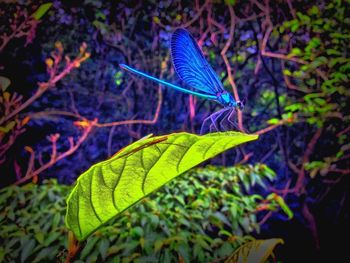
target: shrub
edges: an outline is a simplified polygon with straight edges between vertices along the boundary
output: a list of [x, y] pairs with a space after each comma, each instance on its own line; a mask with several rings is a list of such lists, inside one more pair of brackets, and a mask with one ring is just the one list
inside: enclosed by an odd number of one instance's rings
[[[248, 234], [259, 230], [256, 213], [261, 210], [262, 204], [266, 207], [267, 201], [262, 196], [248, 193], [251, 187], [264, 186], [264, 178], [273, 179], [276, 174], [264, 165], [259, 164], [254, 166], [249, 165], [225, 168], [212, 166], [202, 169], [194, 169], [179, 178], [174, 180], [158, 192], [151, 195], [105, 226], [101, 227], [95, 234], [88, 238], [84, 247], [79, 254], [77, 259], [84, 262], [99, 261], [129, 262], [135, 260], [140, 260], [144, 262], [184, 260], [185, 262], [196, 261], [202, 262], [227, 257], [244, 241], [252, 239]], [[22, 261], [38, 262], [64, 258], [67, 246], [66, 231], [64, 226], [65, 198], [73, 187], [59, 184], [55, 180], [46, 180], [43, 185], [29, 184], [23, 187], [11, 186], [0, 191], [0, 203], [1, 211], [0, 220], [1, 226], [0, 261], [13, 262]], [[278, 206], [272, 201], [267, 206], [269, 210], [273, 210]]]

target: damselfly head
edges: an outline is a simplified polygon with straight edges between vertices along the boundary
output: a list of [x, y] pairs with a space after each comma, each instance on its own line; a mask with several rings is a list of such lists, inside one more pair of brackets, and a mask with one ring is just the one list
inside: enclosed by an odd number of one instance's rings
[[238, 108], [241, 110], [244, 108], [244, 102], [243, 101], [239, 101], [236, 103]]

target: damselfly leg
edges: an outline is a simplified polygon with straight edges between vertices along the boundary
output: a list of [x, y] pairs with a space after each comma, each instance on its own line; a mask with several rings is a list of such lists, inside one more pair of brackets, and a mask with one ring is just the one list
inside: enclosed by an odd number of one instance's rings
[[232, 130], [239, 130], [238, 127], [237, 123], [234, 121], [232, 119], [236, 113], [236, 109], [234, 108], [230, 108], [230, 111], [226, 112], [225, 115], [220, 122], [220, 124], [221, 130], [225, 131]]
[[206, 118], [204, 120], [201, 127], [200, 134], [204, 134], [208, 132], [216, 132], [234, 130], [238, 130], [238, 127], [236, 122], [231, 119], [233, 119], [236, 112], [236, 109], [232, 107], [232, 108], [227, 107], [227, 108], [222, 109], [212, 114]]
[[[223, 116], [225, 117], [226, 114], [225, 113], [231, 109], [229, 108], [224, 108], [212, 114], [206, 118], [204, 120], [201, 127], [200, 134], [203, 134], [207, 131], [205, 130], [209, 130], [209, 132], [216, 132], [220, 131], [220, 123], [218, 123], [218, 120]], [[207, 127], [208, 125], [209, 127], [209, 128]], [[209, 126], [208, 124], [209, 122]]]
[[219, 120], [220, 120], [222, 116], [225, 116], [225, 112], [227, 111], [227, 108], [225, 108], [221, 110], [212, 115], [212, 118], [210, 118], [211, 122], [210, 126], [209, 127], [209, 131], [212, 132], [219, 132], [220, 130], [220, 124]]

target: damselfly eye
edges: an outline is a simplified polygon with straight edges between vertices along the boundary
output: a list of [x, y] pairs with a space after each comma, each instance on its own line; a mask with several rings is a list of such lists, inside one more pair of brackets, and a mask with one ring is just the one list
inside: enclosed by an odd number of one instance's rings
[[237, 106], [241, 111], [244, 107], [244, 106], [243, 102], [239, 101], [237, 102]]

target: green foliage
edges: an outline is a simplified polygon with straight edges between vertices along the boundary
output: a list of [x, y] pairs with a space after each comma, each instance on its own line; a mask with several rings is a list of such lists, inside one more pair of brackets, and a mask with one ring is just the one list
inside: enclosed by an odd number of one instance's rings
[[66, 224], [74, 233], [78, 240], [83, 240], [99, 227], [140, 200], [182, 173], [228, 149], [246, 142], [257, 139], [258, 136], [232, 132], [224, 132], [220, 133], [213, 133], [201, 136], [187, 133], [174, 133], [169, 135], [154, 137], [148, 136], [128, 146], [106, 161], [96, 164], [78, 178], [77, 184], [69, 197], [67, 203], [67, 209]]
[[[348, 75], [350, 72], [350, 59], [344, 56], [348, 46], [350, 20], [346, 18], [344, 7], [339, 6], [338, 4], [330, 3], [321, 12], [318, 6], [313, 6], [304, 14], [297, 12], [298, 19], [285, 22], [280, 28], [289, 29], [293, 32], [293, 23], [297, 24], [299, 29], [298, 46], [292, 49], [289, 56], [297, 56], [307, 62], [292, 73], [288, 69], [284, 70], [287, 74], [300, 79], [300, 86], [305, 87], [312, 92], [304, 96], [304, 101], [292, 104], [285, 109], [289, 111], [297, 112], [311, 124], [316, 124], [320, 127], [331, 118], [338, 116], [345, 110], [334, 100], [336, 94], [342, 95], [344, 102], [349, 100], [350, 94], [347, 90], [345, 84], [348, 80]], [[321, 76], [321, 84], [315, 80]], [[335, 16], [328, 16], [331, 14], [338, 14]], [[344, 22], [344, 26], [340, 25]]]
[[273, 250], [277, 244], [282, 244], [284, 243], [282, 239], [268, 239], [266, 240], [254, 240], [246, 243], [239, 247], [226, 262], [227, 263], [249, 262], [260, 263], [264, 263], [273, 252]]
[[[160, 190], [146, 198], [116, 218], [107, 226], [103, 226], [93, 235], [87, 239], [83, 249], [78, 255], [77, 260], [85, 262], [97, 261], [118, 262], [129, 262], [133, 260], [139, 260], [145, 262], [159, 261], [163, 262], [176, 261], [181, 257], [185, 262], [206, 262], [231, 255], [241, 243], [252, 239], [248, 236], [240, 237], [260, 228], [257, 222], [256, 215], [261, 204], [271, 204], [271, 210], [275, 210], [273, 203], [256, 194], [246, 194], [246, 189], [259, 185], [264, 185], [264, 181], [273, 179], [275, 175], [273, 171], [264, 165], [259, 164], [254, 166], [249, 165], [225, 168], [211, 166], [204, 169], [196, 169], [188, 172], [183, 176], [172, 181]], [[63, 257], [66, 252], [67, 243], [66, 239], [67, 231], [63, 223], [65, 211], [64, 198], [71, 191], [72, 187], [57, 184], [54, 180], [44, 182], [41, 186], [30, 184], [23, 187], [12, 186], [4, 189], [0, 192], [0, 204], [1, 210], [0, 219], [1, 227], [0, 256], [7, 262], [23, 260], [33, 262], [52, 261]]]
[[50, 261], [54, 261], [57, 255], [64, 249], [66, 240], [64, 222], [65, 202], [64, 198], [71, 187], [62, 185], [58, 185], [55, 181], [48, 181], [41, 186], [31, 184], [21, 187], [12, 186], [2, 189], [0, 193], [0, 225], [1, 223], [0, 234], [1, 237], [0, 246], [2, 248], [0, 258], [4, 258], [4, 262], [38, 262], [43, 260]]
[[323, 5], [314, 5], [305, 10], [296, 13], [297, 17], [290, 21], [285, 21], [279, 28], [280, 32], [293, 32], [293, 47], [287, 57], [296, 57], [303, 62], [298, 64], [293, 63], [287, 64], [284, 74], [297, 84], [297, 89], [303, 93], [295, 97], [289, 97], [288, 104], [284, 108], [286, 112], [295, 114], [298, 116], [295, 120], [300, 123], [306, 123], [310, 130], [318, 129], [338, 135], [336, 139], [331, 137], [321, 139], [325, 145], [331, 145], [335, 151], [319, 154], [310, 164], [305, 164], [305, 168], [309, 171], [312, 178], [318, 174], [327, 175], [333, 169], [337, 167], [343, 169], [348, 166], [345, 158], [341, 158], [346, 150], [346, 145], [349, 139], [348, 135], [344, 134], [345, 138], [340, 139], [340, 135], [350, 124], [349, 106], [350, 102], [349, 82], [350, 66], [349, 49], [350, 27], [350, 20], [346, 15], [349, 11], [349, 3], [345, 1], [329, 1]]

